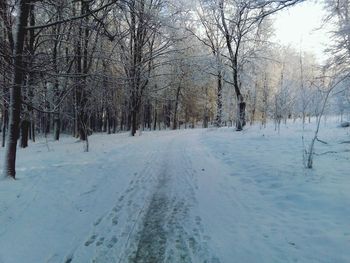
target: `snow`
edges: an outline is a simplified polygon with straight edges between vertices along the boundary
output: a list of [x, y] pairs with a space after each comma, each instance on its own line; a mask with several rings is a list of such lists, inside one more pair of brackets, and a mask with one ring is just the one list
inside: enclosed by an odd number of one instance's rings
[[[307, 170], [303, 167], [303, 135], [307, 144], [313, 134], [315, 123], [307, 124], [304, 131], [299, 122], [282, 125], [279, 133], [275, 131], [272, 124], [263, 130], [258, 125], [249, 127], [241, 133], [234, 132], [232, 128], [150, 132], [143, 132], [141, 136], [131, 137], [126, 134], [107, 135], [97, 134], [90, 137], [90, 153], [83, 152], [83, 144], [68, 136], [57, 142], [41, 139], [26, 149], [19, 149], [17, 176], [18, 180], [0, 180], [0, 263], [73, 262], [239, 262], [350, 262], [350, 208], [349, 143], [341, 143], [349, 140], [349, 128], [338, 128], [339, 123], [329, 118], [322, 124], [319, 138], [329, 144], [316, 143], [315, 169]], [[5, 154], [1, 148], [0, 159]]]

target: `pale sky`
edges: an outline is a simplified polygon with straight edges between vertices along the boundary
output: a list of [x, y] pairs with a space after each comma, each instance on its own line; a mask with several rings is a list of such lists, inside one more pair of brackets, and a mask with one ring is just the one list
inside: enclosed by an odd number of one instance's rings
[[274, 41], [285, 45], [289, 45], [298, 50], [306, 51], [314, 53], [317, 59], [321, 62], [327, 58], [323, 51], [326, 47], [326, 44], [330, 41], [327, 33], [330, 29], [323, 28], [319, 29], [322, 24], [322, 19], [325, 15], [322, 4], [318, 3], [318, 4], [313, 1], [306, 1], [298, 5], [283, 11], [276, 15], [275, 28], [275, 34]]

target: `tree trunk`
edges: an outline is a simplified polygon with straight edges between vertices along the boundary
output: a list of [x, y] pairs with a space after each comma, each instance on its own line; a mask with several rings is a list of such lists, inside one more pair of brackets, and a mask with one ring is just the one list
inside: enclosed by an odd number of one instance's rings
[[16, 169], [15, 171], [16, 160], [17, 138], [18, 140], [21, 106], [21, 89], [23, 77], [23, 48], [25, 40], [26, 28], [28, 17], [30, 5], [29, 4], [30, 0], [19, 0], [18, 5], [18, 10], [19, 10], [17, 19], [18, 19], [15, 39], [14, 58], [14, 69], [13, 84], [10, 90], [9, 124], [8, 141], [6, 149], [5, 157], [5, 161], [4, 172], [5, 176], [9, 176], [15, 179]]
[[113, 118], [113, 129], [112, 130], [113, 134], [115, 134], [117, 130], [117, 118], [115, 115]]
[[21, 123], [21, 135], [20, 146], [21, 148], [25, 148], [28, 147], [28, 135], [30, 127], [30, 123], [27, 119], [23, 119]]
[[[57, 35], [55, 37], [55, 41], [53, 51], [53, 58], [54, 66], [53, 64], [54, 70], [56, 75], [54, 81], [54, 100], [55, 104], [59, 104], [59, 97], [60, 93], [59, 89], [60, 85], [58, 77], [59, 73], [58, 64], [58, 50], [59, 40], [60, 34], [59, 36], [60, 30], [60, 25], [53, 27], [53, 35]], [[55, 113], [53, 117], [54, 136], [54, 140], [58, 141], [60, 136], [61, 122], [59, 113]], [[61, 111], [59, 105], [57, 111]]]
[[[35, 141], [35, 116], [34, 109], [31, 107], [27, 107], [29, 112], [29, 139], [31, 139], [34, 143]], [[34, 29], [30, 29], [29, 32], [29, 50], [31, 58], [32, 62], [34, 57], [35, 51], [35, 40], [36, 38]], [[33, 103], [34, 93], [34, 89], [33, 85], [34, 81], [34, 75], [30, 73], [28, 80], [29, 85], [28, 96], [30, 103]], [[34, 5], [30, 5], [29, 16], [29, 22], [30, 26], [35, 26], [35, 12]], [[30, 66], [32, 63], [31, 61]]]
[[222, 76], [221, 71], [218, 72], [217, 81], [217, 112], [216, 117], [215, 124], [217, 127], [221, 127], [222, 123]]
[[164, 107], [164, 121], [167, 129], [168, 127], [169, 129], [171, 122], [171, 118], [170, 113], [171, 115], [171, 102], [172, 101], [168, 100], [166, 105]]
[[31, 125], [30, 123], [31, 135], [31, 139], [34, 143], [35, 141], [36, 136], [35, 133], [35, 117], [34, 112], [32, 112]]
[[257, 101], [258, 84], [259, 83], [255, 82], [255, 87], [253, 96], [253, 100], [251, 108], [250, 125], [254, 125], [253, 124], [255, 120]]
[[137, 121], [138, 117], [137, 110], [133, 109], [131, 113], [131, 136], [135, 136], [138, 126], [138, 119]]
[[[47, 113], [45, 119], [45, 136], [50, 133], [51, 127], [51, 114], [49, 113]], [[47, 104], [48, 105], [47, 109], [50, 110], [50, 106], [51, 105]]]
[[107, 119], [107, 134], [111, 134], [111, 119], [110, 114], [108, 109], [107, 112], [107, 117], [106, 115]]
[[8, 128], [8, 112], [7, 108], [5, 104], [5, 101], [4, 103], [3, 109], [2, 116], [3, 114], [2, 119], [2, 147], [5, 147], [6, 136], [6, 132]]
[[61, 123], [60, 116], [59, 118], [59, 113], [55, 113], [54, 118], [54, 124], [53, 122], [54, 128], [54, 140], [58, 141], [60, 137]]
[[245, 117], [245, 113], [246, 103], [242, 100], [243, 101], [238, 102], [238, 111], [236, 123], [236, 129], [237, 131], [241, 131], [245, 125], [246, 124]]
[[153, 130], [156, 130], [157, 122], [158, 118], [157, 109], [157, 103], [156, 103], [154, 108], [154, 112], [153, 125]]
[[241, 131], [246, 124], [245, 119], [245, 111], [246, 105], [243, 97], [241, 93], [238, 78], [239, 78], [238, 73], [238, 58], [240, 46], [240, 37], [236, 42], [235, 50], [233, 50], [231, 40], [232, 42], [232, 37], [227, 24], [224, 12], [224, 0], [220, 0], [219, 4], [221, 16], [221, 20], [223, 27], [225, 35], [226, 44], [229, 52], [232, 69], [233, 79], [233, 84], [235, 92], [237, 99], [237, 103], [238, 109], [236, 121], [236, 130]]
[[138, 98], [135, 91], [132, 92], [131, 101], [130, 115], [131, 121], [131, 127], [130, 132], [131, 130], [131, 136], [135, 136], [136, 132], [138, 129], [139, 123], [140, 105]]
[[176, 130], [177, 128], [177, 114], [178, 110], [179, 98], [181, 87], [182, 86], [178, 86], [176, 94], [175, 106], [174, 109], [173, 124], [173, 130]]
[[[78, 36], [79, 37], [76, 42], [76, 72], [78, 76], [77, 78], [76, 97], [76, 118], [75, 122], [77, 135], [81, 141], [85, 141], [87, 137], [87, 132], [88, 128], [87, 125], [88, 117], [86, 111], [87, 111], [86, 84], [86, 76], [88, 72], [88, 56], [89, 28], [85, 26], [84, 36], [82, 24], [79, 28]], [[88, 10], [88, 3], [81, 0], [81, 15], [85, 15]], [[88, 24], [88, 17], [85, 17], [86, 24]], [[82, 47], [82, 40], [84, 44]]]
[[106, 132], [107, 130], [107, 120], [108, 116], [107, 111], [103, 111], [102, 126], [102, 132]]

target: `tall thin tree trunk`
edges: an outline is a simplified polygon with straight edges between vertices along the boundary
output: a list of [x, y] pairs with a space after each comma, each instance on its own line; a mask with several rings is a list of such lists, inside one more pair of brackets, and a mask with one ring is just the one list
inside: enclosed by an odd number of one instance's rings
[[[82, 57], [82, 73], [85, 75], [81, 79], [80, 93], [79, 102], [78, 122], [79, 126], [79, 138], [83, 141], [87, 140], [88, 133], [89, 129], [88, 125], [87, 104], [87, 96], [86, 91], [87, 81], [86, 76], [88, 72], [88, 55], [89, 33], [89, 27], [85, 26], [83, 40], [83, 51], [80, 55], [80, 61]], [[82, 5], [81, 14], [83, 15], [87, 13], [89, 9], [89, 2], [81, 1]], [[84, 18], [86, 24], [87, 26], [89, 17]], [[82, 31], [80, 31], [81, 36]], [[82, 28], [79, 29], [82, 30]]]
[[8, 128], [8, 111], [6, 106], [4, 102], [4, 104], [2, 114], [3, 115], [2, 118], [2, 147], [5, 147], [6, 136], [6, 132]]
[[[33, 108], [28, 106], [27, 108], [28, 110], [29, 130], [29, 139], [31, 139], [34, 143], [35, 141], [35, 117], [34, 110]], [[32, 59], [34, 56], [35, 50], [35, 30], [30, 28], [29, 33], [29, 50]], [[29, 82], [28, 89], [28, 96], [30, 103], [33, 103], [34, 93], [33, 89], [34, 78], [33, 74], [30, 74], [28, 78], [28, 84]], [[35, 26], [35, 12], [34, 5], [30, 5], [29, 16], [29, 20], [30, 26]]]
[[175, 103], [174, 111], [173, 122], [173, 130], [176, 130], [177, 128], [177, 115], [178, 109], [179, 99], [181, 88], [180, 84], [177, 89]]
[[140, 111], [141, 103], [140, 98], [136, 97], [136, 95], [134, 95], [132, 99], [131, 117], [131, 135], [134, 136], [135, 136], [136, 132], [138, 129], [140, 122]]
[[109, 110], [107, 110], [107, 115], [106, 113], [107, 117], [106, 115], [107, 123], [107, 134], [111, 134], [111, 119]]
[[30, 123], [27, 119], [23, 119], [21, 123], [21, 132], [20, 147], [22, 148], [24, 148], [28, 147], [28, 136], [30, 127]]
[[[54, 81], [54, 100], [55, 104], [59, 104], [59, 94], [60, 96], [59, 87], [60, 85], [58, 77], [59, 73], [58, 64], [58, 49], [59, 41], [60, 25], [58, 25], [53, 28], [53, 35], [55, 35], [55, 40], [53, 50], [53, 65], [54, 71], [56, 75]], [[60, 112], [60, 108], [59, 105], [57, 110], [58, 112], [53, 114], [53, 122], [54, 136], [54, 140], [58, 141], [60, 137], [61, 123]]]
[[215, 124], [217, 127], [221, 127], [222, 123], [222, 75], [221, 70], [218, 71], [217, 82], [217, 110]]
[[21, 108], [21, 90], [23, 78], [23, 49], [25, 40], [26, 30], [26, 26], [28, 21], [28, 17], [30, 5], [29, 6], [30, 0], [19, 0], [18, 5], [17, 30], [16, 30], [14, 54], [14, 69], [13, 84], [10, 90], [9, 124], [8, 141], [5, 154], [5, 159], [4, 172], [5, 176], [9, 176], [15, 179], [16, 171], [16, 159], [17, 141], [19, 133], [20, 116]]
[[245, 119], [245, 112], [246, 104], [244, 101], [243, 95], [241, 94], [240, 87], [238, 79], [238, 56], [240, 45], [240, 41], [236, 41], [235, 49], [234, 51], [231, 43], [232, 37], [231, 39], [231, 34], [227, 25], [227, 24], [224, 12], [224, 0], [219, 1], [219, 5], [221, 16], [221, 20], [225, 34], [225, 38], [227, 47], [229, 52], [231, 62], [233, 78], [233, 85], [235, 92], [237, 100], [237, 106], [236, 129], [237, 131], [241, 131], [246, 124]]
[[31, 133], [31, 139], [34, 143], [36, 138], [35, 129], [35, 115], [33, 111], [31, 113], [31, 127], [30, 125]]
[[138, 124], [138, 115], [136, 110], [134, 109], [133, 108], [131, 115], [131, 135], [134, 136], [135, 136], [137, 130]]
[[54, 140], [58, 141], [60, 137], [61, 123], [60, 116], [59, 118], [59, 113], [55, 113], [54, 115], [54, 119], [53, 123], [54, 127]]
[[[3, 79], [3, 90], [2, 88], [3, 95], [2, 104], [3, 102], [2, 109], [2, 128], [1, 126], [2, 134], [2, 147], [5, 147], [6, 135], [6, 131], [8, 127], [8, 106], [7, 102], [8, 98], [8, 89], [7, 84], [6, 71], [7, 71], [5, 67], [2, 67], [3, 73], [2, 71]], [[0, 29], [2, 34], [1, 36], [4, 40], [6, 37], [6, 32], [5, 27], [3, 28], [2, 29], [3, 25], [0, 21]], [[4, 66], [6, 62], [4, 56], [2, 59], [1, 57], [1, 62]], [[0, 5], [1, 8], [5, 9], [5, 7]], [[5, 13], [5, 10], [1, 11]]]
[[153, 121], [153, 130], [156, 130], [158, 117], [157, 108], [157, 102], [156, 100], [154, 108], [154, 112], [153, 116], [154, 114]]

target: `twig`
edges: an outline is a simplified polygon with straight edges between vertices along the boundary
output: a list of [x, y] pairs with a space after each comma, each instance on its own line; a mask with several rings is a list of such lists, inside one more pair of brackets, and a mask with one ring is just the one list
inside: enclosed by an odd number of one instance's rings
[[317, 137], [316, 136], [316, 140], [324, 144], [328, 144], [328, 143], [322, 140], [321, 140]]
[[319, 156], [328, 154], [333, 153], [331, 154], [337, 153], [339, 152], [333, 151], [326, 151], [328, 152], [318, 153], [320, 154], [316, 153], [313, 153], [314, 155]]

